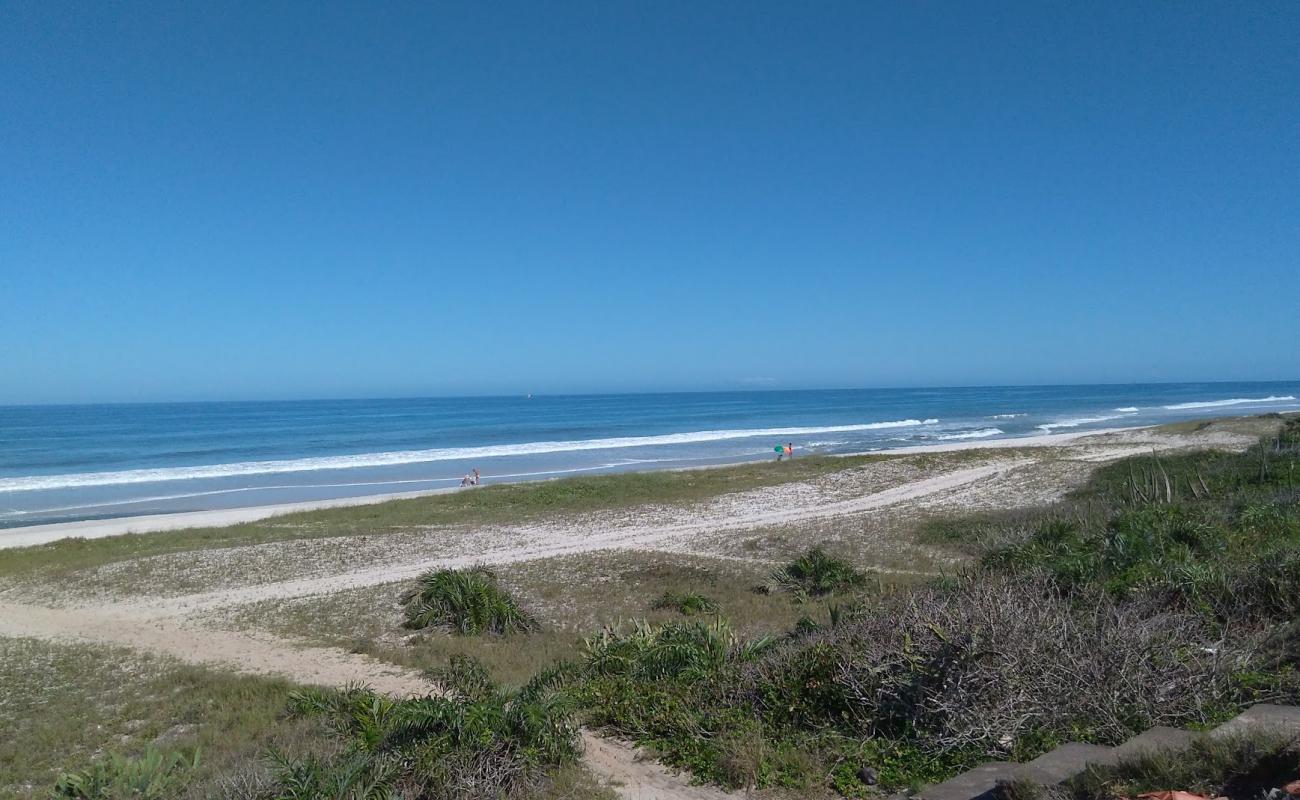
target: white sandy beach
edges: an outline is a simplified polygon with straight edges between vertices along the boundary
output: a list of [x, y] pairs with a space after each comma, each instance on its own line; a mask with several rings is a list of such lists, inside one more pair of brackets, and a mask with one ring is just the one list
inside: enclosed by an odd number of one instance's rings
[[[297, 512], [362, 505], [441, 494], [461, 490], [455, 487], [418, 491], [269, 505], [52, 523], [17, 527], [0, 530], [0, 549], [38, 545], [68, 538], [94, 539], [133, 533], [149, 533], [193, 528], [218, 527], [257, 521]], [[1012, 438], [957, 442], [902, 447], [873, 453], [899, 454], [932, 453], [972, 450], [1061, 446], [1086, 438], [1142, 431], [1146, 428], [1136, 427], [1081, 431]], [[693, 467], [690, 469], [706, 469], [715, 467]]]

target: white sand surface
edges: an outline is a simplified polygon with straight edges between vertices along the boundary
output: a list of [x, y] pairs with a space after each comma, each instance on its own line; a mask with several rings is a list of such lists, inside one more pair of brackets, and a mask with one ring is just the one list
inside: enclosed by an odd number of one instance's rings
[[[204, 527], [218, 527], [256, 521], [295, 512], [369, 504], [457, 491], [458, 487], [422, 491], [362, 496], [357, 497], [238, 508], [124, 517], [108, 519], [64, 522], [0, 529], [0, 549], [36, 545], [73, 537], [92, 539], [132, 533], [144, 533]], [[991, 439], [910, 446], [878, 451], [872, 454], [900, 455], [970, 450], [1062, 446], [1087, 438], [1148, 430], [1144, 428], [1112, 428], [1001, 439]]]
[[363, 505], [444, 493], [457, 489], [443, 489], [384, 494], [259, 506], [64, 522], [0, 529], [0, 549], [41, 544], [65, 538], [100, 538], [131, 533], [146, 533], [193, 528], [220, 527], [255, 521], [296, 512]]

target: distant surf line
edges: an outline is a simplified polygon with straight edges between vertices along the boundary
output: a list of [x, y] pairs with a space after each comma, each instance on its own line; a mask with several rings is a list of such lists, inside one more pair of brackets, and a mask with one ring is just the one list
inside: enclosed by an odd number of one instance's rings
[[[35, 509], [0, 509], [0, 518], [24, 516], [178, 500], [219, 495], [266, 491], [333, 488], [346, 488], [433, 483], [445, 483], [454, 484], [462, 479], [458, 477], [438, 477], [432, 478], [401, 479], [336, 483], [283, 484], [279, 485], [236, 487], [221, 489], [124, 499], [74, 505]], [[691, 459], [642, 459], [616, 462], [593, 466], [515, 473], [484, 475], [484, 479], [497, 480], [512, 478], [535, 477], [601, 470], [638, 463], [658, 463], [666, 461], [682, 461]]]
[[907, 419], [901, 420], [835, 426], [718, 430], [645, 436], [414, 450], [293, 459], [56, 475], [0, 478], [0, 492], [34, 491], [80, 487], [120, 485], [357, 468], [396, 466], [430, 462], [653, 446], [660, 446], [763, 437], [783, 437], [921, 426], [937, 424], [939, 419]]
[[1250, 404], [1265, 404], [1297, 401], [1295, 396], [1288, 395], [1286, 396], [1271, 396], [1263, 398], [1237, 398], [1213, 401], [1204, 401], [1190, 402], [1161, 406], [1166, 410], [1183, 410], [1221, 407]]

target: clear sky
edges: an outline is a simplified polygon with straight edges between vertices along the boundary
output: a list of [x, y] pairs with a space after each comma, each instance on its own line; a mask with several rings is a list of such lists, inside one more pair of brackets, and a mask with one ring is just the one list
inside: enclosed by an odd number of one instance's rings
[[966, 3], [617, 2], [527, 3], [72, 3], [6, 2], [0, 27], [0, 402], [367, 396], [481, 393], [1271, 379], [1300, 377], [1300, 2]]

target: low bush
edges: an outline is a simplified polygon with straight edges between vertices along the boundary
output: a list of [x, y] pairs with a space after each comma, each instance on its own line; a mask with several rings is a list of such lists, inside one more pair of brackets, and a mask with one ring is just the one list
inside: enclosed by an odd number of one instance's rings
[[357, 687], [343, 691], [307, 690], [294, 695], [292, 713], [324, 718], [338, 736], [340, 748], [335, 754], [292, 759], [277, 756], [274, 783], [266, 797], [281, 800], [329, 797], [416, 797], [436, 800], [455, 798], [501, 798], [538, 786], [552, 769], [574, 762], [581, 750], [577, 724], [562, 688], [566, 676], [559, 670], [544, 671], [517, 692], [505, 692], [490, 682], [482, 665], [462, 656], [437, 676], [448, 684], [450, 694], [398, 701]]
[[499, 586], [492, 571], [482, 566], [463, 570], [444, 569], [428, 572], [418, 578], [416, 587], [401, 598], [406, 610], [406, 627], [416, 629], [439, 628], [462, 635], [505, 634], [538, 630], [539, 626], [535, 618], [519, 606], [515, 599]]
[[149, 748], [143, 755], [134, 758], [112, 753], [96, 761], [81, 771], [62, 774], [51, 795], [56, 798], [73, 798], [77, 800], [169, 800], [180, 795], [194, 769], [198, 767], [199, 755], [197, 751], [188, 757], [179, 752], [164, 752]]
[[718, 614], [721, 610], [719, 604], [711, 598], [695, 592], [674, 593], [666, 590], [652, 605], [652, 609], [659, 610], [674, 610], [685, 616], [693, 616], [699, 614]]
[[766, 584], [760, 587], [761, 591], [771, 594], [787, 593], [800, 600], [824, 596], [834, 593], [848, 591], [862, 586], [868, 577], [846, 560], [829, 554], [819, 547], [814, 547], [801, 555], [788, 564], [772, 572]]
[[977, 573], [951, 586], [886, 597], [837, 624], [792, 640], [745, 667], [738, 697], [773, 723], [812, 730], [832, 725], [861, 736], [893, 738], [920, 735], [928, 751], [975, 749], [989, 755], [1008, 755], [1025, 739], [1047, 735], [1115, 742], [1153, 725], [1182, 725], [1205, 721], [1209, 709], [1222, 707], [1231, 693], [1229, 674], [1234, 663], [1213, 630], [1197, 616], [1119, 603], [1100, 593], [1086, 599], [1067, 597], [1050, 582]]

